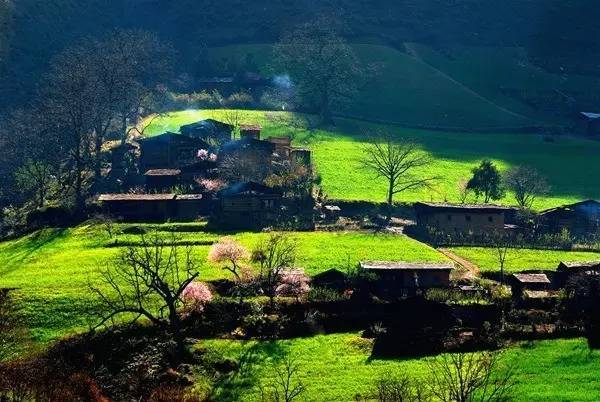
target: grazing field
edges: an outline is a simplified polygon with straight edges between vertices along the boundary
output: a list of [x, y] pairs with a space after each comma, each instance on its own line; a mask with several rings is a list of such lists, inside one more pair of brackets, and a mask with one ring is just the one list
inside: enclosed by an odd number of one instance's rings
[[[101, 285], [99, 272], [118, 255], [120, 247], [114, 247], [114, 240], [98, 225], [85, 224], [74, 228], [42, 230], [16, 240], [0, 243], [0, 259], [4, 263], [0, 270], [0, 288], [17, 288], [33, 339], [40, 341], [47, 341], [73, 330], [85, 328], [88, 324], [85, 311], [90, 301], [89, 283]], [[349, 232], [295, 232], [289, 234], [296, 240], [298, 247], [297, 266], [303, 268], [311, 275], [335, 267], [344, 270], [350, 264], [354, 266], [362, 259], [384, 259], [414, 261], [444, 261], [445, 257], [430, 247], [404, 236]], [[229, 277], [229, 273], [216, 266], [209, 264], [206, 259], [210, 244], [226, 234], [204, 231], [204, 224], [190, 224], [136, 225], [169, 238], [176, 231], [176, 242], [194, 244], [193, 251], [200, 264], [200, 280], [211, 280]], [[247, 232], [229, 234], [250, 249], [268, 234]], [[132, 235], [119, 235], [118, 240], [121, 244], [139, 242], [139, 237]], [[121, 225], [120, 230], [131, 228], [133, 225]]]
[[[507, 254], [507, 259], [505, 263], [505, 272], [517, 272], [525, 270], [543, 269], [544, 270], [555, 270], [561, 261], [600, 261], [600, 253], [579, 251], [542, 250], [530, 249], [510, 249]], [[492, 248], [476, 247], [455, 247], [450, 250], [461, 257], [479, 266], [482, 271], [499, 271], [499, 265], [498, 261], [497, 250]]]
[[[244, 342], [224, 340], [202, 341], [198, 346], [218, 355], [223, 355], [241, 362], [241, 372], [218, 384], [218, 399], [226, 401], [252, 401], [259, 398], [258, 388], [260, 384], [268, 385], [273, 378], [272, 367], [278, 364], [286, 353], [292, 356], [299, 365], [299, 378], [307, 389], [302, 400], [316, 401], [331, 400], [353, 401], [356, 395], [367, 396], [377, 378], [390, 374], [406, 374], [414, 378], [424, 378], [428, 372], [424, 359], [370, 359], [371, 344], [356, 333], [346, 333], [268, 342]], [[554, 340], [516, 344], [508, 349], [505, 358], [507, 363], [514, 364], [516, 385], [514, 389], [515, 401], [547, 400], [595, 401], [600, 397], [600, 384], [597, 380], [597, 373], [600, 368], [600, 353], [588, 351], [586, 341], [582, 339]]]
[[[262, 124], [266, 135], [293, 135], [296, 144], [309, 146], [313, 151], [315, 164], [322, 177], [322, 186], [330, 198], [350, 200], [385, 201], [386, 182], [376, 178], [361, 166], [361, 149], [369, 135], [387, 132], [418, 144], [432, 159], [432, 164], [420, 173], [440, 177], [432, 189], [411, 190], [397, 196], [395, 201], [458, 201], [458, 182], [470, 177], [472, 168], [485, 158], [493, 159], [502, 170], [515, 165], [526, 165], [534, 167], [546, 178], [551, 186], [551, 194], [537, 200], [533, 208], [543, 209], [591, 198], [600, 198], [600, 188], [594, 178], [600, 176], [600, 164], [594, 163], [600, 150], [600, 142], [568, 137], [556, 137], [553, 142], [547, 142], [541, 135], [525, 134], [488, 134], [437, 132], [371, 124], [351, 119], [339, 119], [337, 128], [328, 130], [294, 130], [285, 128], [285, 119], [292, 115], [286, 113], [243, 111], [243, 122], [256, 122]], [[223, 111], [213, 110], [209, 111], [188, 111], [176, 112], [154, 119], [144, 131], [145, 135], [155, 135], [168, 130], [177, 132], [181, 125], [209, 117], [223, 118]], [[514, 205], [514, 198], [509, 195], [498, 203]]]
[[[463, 128], [468, 129], [487, 129], [565, 123], [565, 117], [557, 113], [540, 113], [516, 95], [526, 90], [547, 93], [578, 91], [600, 88], [596, 78], [580, 76], [564, 76], [548, 73], [529, 62], [525, 50], [521, 48], [456, 46], [438, 50], [422, 44], [405, 43], [402, 49], [371, 43], [353, 44], [356, 54], [364, 63], [375, 66], [377, 71], [359, 91], [355, 99], [342, 107], [341, 113], [349, 116], [414, 126]], [[243, 66], [247, 55], [251, 55], [264, 74], [280, 73], [280, 71], [271, 71], [272, 46], [268, 44], [232, 45], [208, 49], [208, 55], [213, 60]]]

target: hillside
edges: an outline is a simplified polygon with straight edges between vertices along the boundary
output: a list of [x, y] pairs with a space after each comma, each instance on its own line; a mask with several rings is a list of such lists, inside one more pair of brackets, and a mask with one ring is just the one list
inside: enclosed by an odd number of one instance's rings
[[[323, 188], [331, 199], [362, 200], [383, 202], [386, 194], [384, 181], [373, 181], [373, 175], [362, 168], [360, 163], [361, 153], [360, 148], [371, 135], [388, 132], [419, 144], [434, 162], [427, 172], [443, 178], [435, 184], [434, 192], [427, 189], [406, 192], [396, 197], [399, 202], [458, 200], [458, 184], [460, 180], [470, 177], [470, 170], [485, 158], [492, 158], [502, 170], [515, 165], [528, 165], [537, 168], [551, 185], [551, 195], [539, 199], [534, 206], [537, 210], [590, 198], [600, 198], [600, 189], [594, 180], [600, 173], [600, 166], [594, 162], [600, 149], [600, 142], [567, 137], [555, 137], [553, 142], [547, 142], [541, 135], [521, 134], [454, 133], [409, 129], [388, 125], [377, 125], [351, 119], [339, 119], [336, 130], [293, 131], [281, 125], [281, 121], [274, 121], [271, 116], [287, 116], [282, 113], [243, 112], [244, 123], [263, 123], [265, 135], [293, 135], [296, 143], [309, 146], [312, 150], [316, 166], [323, 180]], [[146, 135], [159, 134], [165, 131], [177, 132], [180, 126], [208, 117], [223, 118], [223, 111], [181, 111], [156, 119], [145, 130]], [[501, 203], [510, 204], [515, 201], [508, 195]]]
[[[382, 49], [361, 49], [358, 53], [369, 58], [389, 61], [390, 66], [384, 82], [395, 76], [403, 79], [415, 88], [423, 88], [425, 92], [417, 95], [418, 105], [424, 100], [431, 104], [442, 103], [436, 108], [419, 110], [419, 116], [452, 113], [474, 106], [491, 125], [506, 124], [507, 116], [493, 111], [495, 103], [519, 115], [532, 116], [517, 105], [498, 101], [497, 97], [470, 86], [463, 76], [470, 76], [478, 64], [455, 53], [453, 49], [472, 46], [487, 48], [491, 57], [485, 57], [490, 65], [502, 66], [506, 48], [518, 48], [534, 64], [567, 76], [582, 74], [598, 75], [598, 35], [582, 36], [582, 32], [594, 32], [598, 14], [592, 0], [577, 0], [568, 4], [557, 0], [510, 0], [483, 4], [476, 0], [406, 0], [393, 2], [374, 0], [359, 2], [347, 0], [286, 2], [259, 0], [250, 8], [242, 6], [238, 0], [195, 2], [191, 0], [170, 1], [164, 0], [88, 0], [84, 1], [62, 0], [0, 1], [0, 48], [9, 47], [0, 84], [0, 108], [27, 100], [53, 55], [86, 36], [101, 36], [113, 28], [145, 29], [156, 33], [178, 51], [179, 59], [176, 64], [178, 72], [194, 74], [206, 61], [202, 56], [204, 48], [230, 44], [271, 43], [277, 41], [283, 30], [318, 15], [334, 15], [344, 28], [343, 32], [350, 42], [361, 44], [368, 43], [389, 46], [403, 52], [399, 54], [378, 53]], [[436, 71], [406, 59], [405, 43], [417, 43], [451, 56], [462, 70], [456, 75], [451, 74], [415, 47], [422, 60], [442, 72], [442, 76]], [[357, 105], [357, 109], [368, 109], [359, 115], [350, 110], [350, 114], [402, 122], [402, 115], [390, 120], [390, 114], [400, 111], [412, 116], [411, 108], [391, 110], [393, 98], [382, 98], [376, 103], [368, 97], [367, 106]], [[442, 104], [454, 104], [454, 98], [445, 99], [447, 83], [445, 73], [490, 101], [490, 103], [475, 96], [470, 103], [462, 98], [472, 96], [457, 88], [458, 111]], [[488, 70], [487, 87], [499, 78]], [[539, 38], [554, 37], [552, 49]], [[405, 90], [401, 96], [409, 100], [415, 93]], [[407, 89], [400, 85], [393, 84], [389, 90]], [[376, 108], [382, 108], [382, 113], [367, 113]], [[500, 77], [512, 79], [512, 74], [500, 74]], [[441, 84], [440, 93], [436, 92], [437, 84]], [[562, 20], [577, 24], [561, 24]], [[475, 79], [484, 72], [474, 74]], [[375, 86], [374, 93], [382, 87]], [[512, 123], [523, 123], [513, 119]]]

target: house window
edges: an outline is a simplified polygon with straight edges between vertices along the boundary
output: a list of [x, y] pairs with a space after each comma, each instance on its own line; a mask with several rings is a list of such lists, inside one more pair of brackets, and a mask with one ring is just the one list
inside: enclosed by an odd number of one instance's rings
[[488, 222], [492, 223], [494, 221], [492, 216], [489, 216], [488, 218]]
[[448, 221], [452, 221], [452, 216], [451, 215], [447, 215], [447, 219]]
[[471, 222], [471, 217], [470, 215], [466, 215], [465, 218], [467, 222]]

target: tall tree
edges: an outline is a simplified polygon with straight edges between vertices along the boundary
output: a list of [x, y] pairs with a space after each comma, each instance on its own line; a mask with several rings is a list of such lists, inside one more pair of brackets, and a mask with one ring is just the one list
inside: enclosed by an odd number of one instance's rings
[[504, 180], [508, 189], [512, 191], [519, 206], [524, 209], [531, 209], [534, 202], [537, 197], [547, 194], [549, 190], [549, 186], [545, 178], [540, 175], [538, 171], [530, 167], [524, 166], [515, 166], [506, 172]]
[[473, 176], [467, 184], [467, 188], [473, 191], [477, 197], [483, 195], [485, 203], [489, 203], [492, 200], [498, 200], [504, 197], [505, 191], [503, 186], [501, 174], [493, 162], [489, 160], [483, 160], [478, 167], [476, 167], [472, 170]]
[[295, 29], [283, 35], [280, 42], [274, 47], [274, 52], [276, 68], [290, 75], [305, 105], [317, 109], [323, 124], [333, 124], [333, 109], [341, 102], [351, 97], [355, 92], [357, 86], [364, 74], [362, 66], [352, 49], [338, 33], [330, 21], [323, 19], [318, 20], [301, 25]]
[[76, 46], [65, 51], [52, 62], [41, 97], [44, 103], [46, 125], [62, 135], [61, 141], [68, 149], [68, 165], [71, 175], [69, 182], [72, 186], [75, 198], [75, 205], [78, 210], [82, 210], [85, 205], [85, 172], [89, 164], [93, 124], [95, 115], [94, 110], [96, 84], [92, 67], [88, 61], [89, 53], [84, 47]]
[[396, 141], [389, 135], [364, 147], [364, 156], [362, 162], [363, 166], [375, 173], [376, 177], [384, 178], [387, 182], [387, 194], [388, 214], [387, 219], [391, 218], [394, 196], [407, 190], [421, 188], [430, 186], [434, 181], [438, 180], [438, 176], [425, 175], [422, 171], [431, 164], [431, 160], [426, 154], [419, 150], [415, 144], [401, 141]]

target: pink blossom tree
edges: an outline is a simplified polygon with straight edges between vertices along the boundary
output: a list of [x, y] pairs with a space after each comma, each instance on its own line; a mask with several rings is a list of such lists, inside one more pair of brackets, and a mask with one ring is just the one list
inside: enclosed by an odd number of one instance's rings
[[235, 277], [237, 281], [241, 281], [240, 271], [243, 265], [243, 261], [248, 260], [250, 257], [248, 250], [243, 246], [231, 238], [223, 238], [213, 245], [210, 250], [208, 256], [208, 260], [213, 263], [223, 264], [222, 268], [232, 273]]
[[281, 272], [279, 278], [280, 284], [277, 286], [276, 291], [277, 296], [295, 297], [298, 302], [301, 297], [310, 291], [310, 278], [300, 269], [289, 269]]
[[215, 162], [217, 159], [217, 155], [213, 153], [210, 153], [208, 150], [204, 149], [199, 149], [197, 153], [197, 158], [202, 161], [208, 161]]
[[212, 192], [217, 192], [225, 187], [225, 182], [221, 180], [217, 179], [209, 179], [203, 178], [196, 181], [205, 191]]
[[186, 286], [181, 295], [181, 299], [183, 302], [187, 312], [202, 312], [206, 304], [210, 302], [213, 298], [212, 293], [206, 283], [198, 281], [193, 281]]

